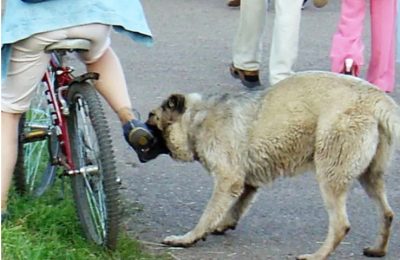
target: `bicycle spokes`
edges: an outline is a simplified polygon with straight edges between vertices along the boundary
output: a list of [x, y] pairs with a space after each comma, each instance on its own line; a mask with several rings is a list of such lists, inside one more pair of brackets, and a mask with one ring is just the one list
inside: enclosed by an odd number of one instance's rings
[[[87, 106], [85, 102], [82, 98], [77, 98], [75, 102], [76, 106], [76, 125], [80, 127], [76, 130], [79, 144], [76, 146], [80, 147], [79, 154], [80, 152], [79, 163], [75, 166], [79, 166], [79, 174], [81, 175], [84, 187], [86, 199], [89, 210], [90, 217], [93, 223], [93, 229], [99, 238], [99, 242], [104, 241], [106, 234], [106, 228], [107, 212], [105, 202], [105, 196], [103, 192], [104, 189], [103, 184], [103, 176], [98, 173], [100, 165], [98, 161], [99, 155], [98, 153], [99, 149], [96, 135], [91, 123]], [[93, 168], [93, 167], [97, 167], [97, 171], [93, 171], [91, 172], [85, 170]]]

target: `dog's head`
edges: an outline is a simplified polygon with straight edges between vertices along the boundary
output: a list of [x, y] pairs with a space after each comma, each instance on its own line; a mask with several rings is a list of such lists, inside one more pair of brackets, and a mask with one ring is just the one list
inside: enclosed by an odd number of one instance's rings
[[185, 96], [180, 94], [172, 94], [168, 99], [163, 101], [161, 105], [157, 108], [152, 110], [149, 114], [148, 120], [147, 120], [146, 124], [156, 127], [159, 130], [163, 132], [171, 125], [176, 122], [180, 120], [186, 109], [185, 104]]
[[193, 149], [193, 145], [189, 139], [188, 132], [188, 128], [190, 124], [189, 119], [185, 115], [193, 100], [199, 95], [193, 94], [188, 95], [176, 94], [172, 94], [168, 99], [163, 101], [161, 105], [157, 108], [152, 110], [149, 114], [148, 120], [145, 122], [150, 126], [157, 128], [160, 132], [170, 152], [171, 157], [178, 160], [187, 161], [193, 161], [195, 158]]

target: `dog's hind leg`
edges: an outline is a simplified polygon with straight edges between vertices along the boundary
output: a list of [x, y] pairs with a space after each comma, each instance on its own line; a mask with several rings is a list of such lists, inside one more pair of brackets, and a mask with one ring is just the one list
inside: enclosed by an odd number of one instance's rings
[[316, 171], [316, 176], [318, 181], [322, 196], [329, 218], [329, 226], [327, 236], [323, 244], [314, 254], [308, 255], [302, 255], [297, 259], [326, 259], [334, 249], [338, 246], [350, 229], [350, 224], [348, 220], [346, 209], [346, 200], [348, 188], [352, 183], [354, 179], [358, 179], [371, 163], [375, 155], [379, 139], [377, 122], [368, 115], [360, 114], [358, 110], [350, 110], [333, 118], [326, 118], [331, 122], [324, 122], [319, 131], [316, 140], [316, 150], [314, 156]]
[[390, 235], [391, 225], [394, 215], [394, 214], [387, 200], [385, 189], [385, 184], [383, 179], [384, 173], [388, 167], [387, 165], [390, 160], [392, 149], [387, 139], [381, 136], [379, 145], [378, 146], [376, 154], [371, 164], [363, 175], [360, 176], [359, 180], [366, 193], [375, 201], [380, 217], [380, 230], [374, 246], [366, 248], [363, 250], [364, 255], [372, 257], [381, 257], [385, 255], [387, 251], [388, 242]]
[[180, 236], [169, 236], [164, 239], [162, 243], [173, 246], [180, 246], [187, 247], [192, 245], [200, 239], [204, 239], [210, 233], [215, 230], [220, 222], [242, 193], [244, 188], [244, 177], [232, 173], [231, 169], [226, 169], [225, 171], [221, 171], [216, 174], [213, 174], [216, 178], [213, 194], [206, 207], [198, 223], [194, 229], [187, 233]]
[[248, 185], [246, 184], [243, 192], [221, 221], [213, 232], [213, 234], [220, 235], [225, 233], [229, 229], [235, 229], [237, 224], [239, 220], [244, 214], [247, 210], [254, 199], [258, 188], [253, 186]]
[[322, 181], [324, 182], [320, 182], [320, 188], [322, 195], [329, 217], [329, 223], [328, 234], [322, 246], [313, 254], [307, 254], [299, 256], [295, 259], [307, 260], [326, 259], [329, 255], [339, 244], [343, 239], [350, 229], [350, 225], [346, 211], [347, 185], [342, 185], [339, 187], [327, 181]]
[[390, 235], [391, 226], [394, 215], [393, 211], [388, 203], [384, 185], [383, 174], [382, 172], [379, 173], [367, 172], [360, 178], [360, 182], [369, 196], [376, 202], [380, 217], [380, 228], [379, 233], [374, 246], [365, 248], [363, 251], [364, 255], [372, 257], [381, 257], [385, 255], [387, 251], [388, 242]]

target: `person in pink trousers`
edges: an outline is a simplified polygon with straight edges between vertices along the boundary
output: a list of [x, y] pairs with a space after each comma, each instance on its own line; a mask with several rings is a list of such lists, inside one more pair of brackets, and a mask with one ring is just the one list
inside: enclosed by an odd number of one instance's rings
[[[396, 22], [396, 0], [370, 0], [371, 32], [371, 53], [368, 70], [366, 77], [368, 81], [377, 86], [382, 90], [386, 92], [391, 92], [394, 90], [395, 70], [395, 44]], [[333, 37], [332, 45], [330, 54], [332, 71], [340, 73], [351, 74], [358, 77], [360, 73], [360, 68], [364, 63], [364, 44], [362, 40], [362, 36], [364, 20], [368, 4], [368, 0], [342, 0], [341, 5], [341, 15], [337, 30]]]
[[400, 0], [398, 0], [397, 3], [397, 59], [397, 63], [400, 63]]

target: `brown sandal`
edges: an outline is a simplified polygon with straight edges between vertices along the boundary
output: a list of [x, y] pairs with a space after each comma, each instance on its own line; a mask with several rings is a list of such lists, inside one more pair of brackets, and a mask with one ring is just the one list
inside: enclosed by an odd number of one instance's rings
[[315, 7], [320, 8], [324, 7], [328, 2], [328, 0], [313, 0], [313, 3]]
[[230, 0], [227, 4], [228, 6], [233, 7], [239, 7], [240, 5], [240, 0]]
[[234, 78], [236, 78], [240, 79], [243, 85], [249, 88], [252, 88], [257, 87], [261, 85], [260, 83], [259, 76], [259, 72], [258, 70], [254, 71], [249, 71], [236, 68], [232, 63], [229, 69], [231, 74]]

